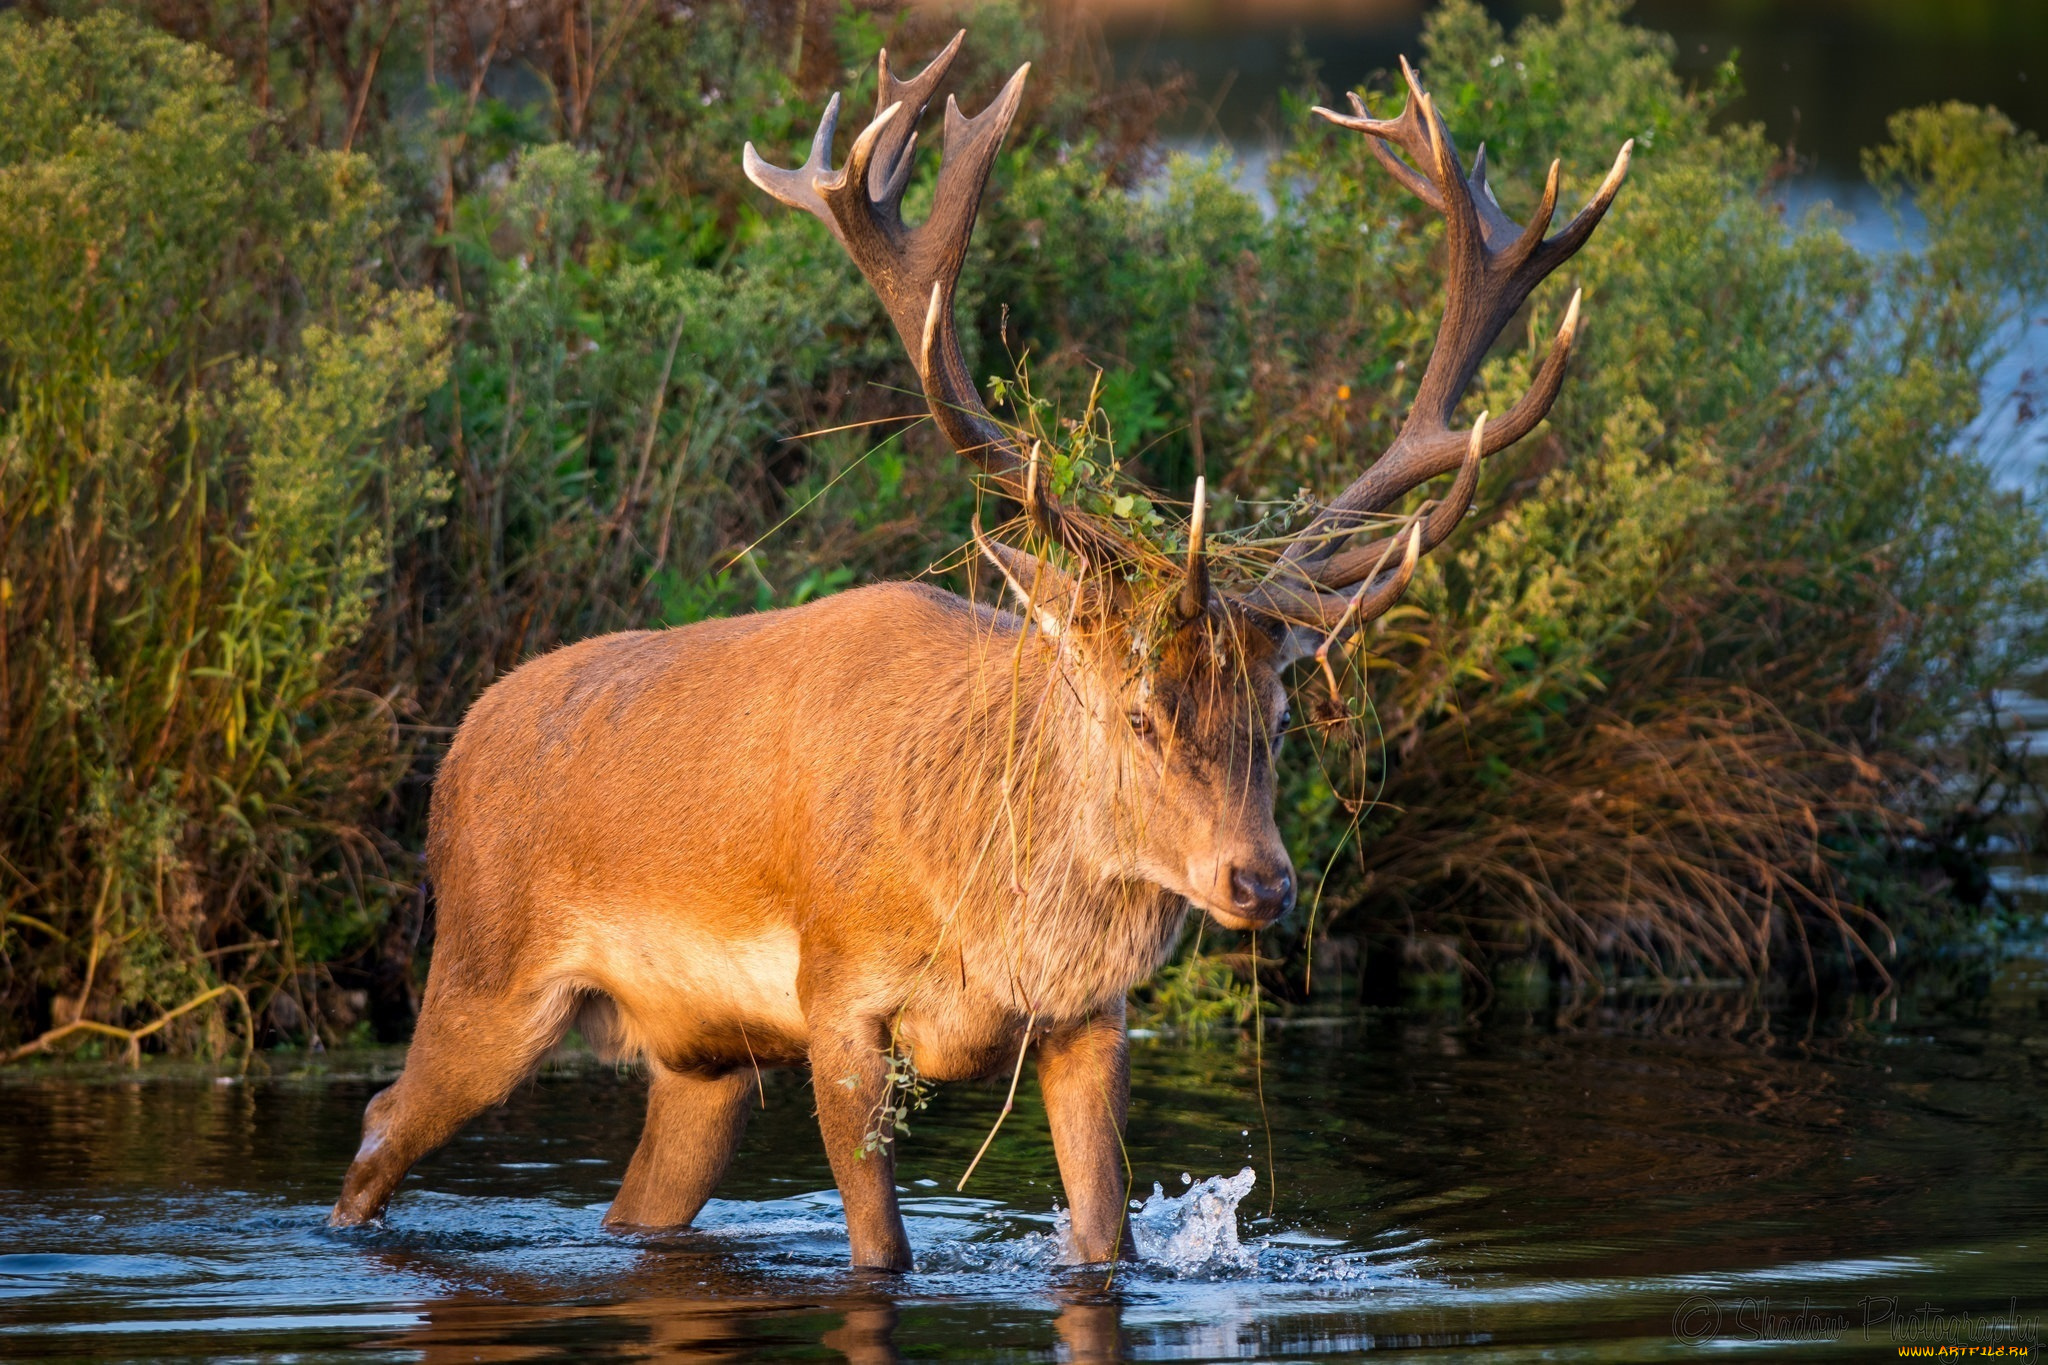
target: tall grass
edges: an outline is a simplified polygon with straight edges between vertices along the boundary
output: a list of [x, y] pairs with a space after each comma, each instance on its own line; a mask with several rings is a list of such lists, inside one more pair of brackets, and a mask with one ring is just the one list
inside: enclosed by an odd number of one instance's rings
[[[872, 100], [872, 50], [928, 51], [945, 25], [915, 10], [757, 2], [221, 6], [191, 3], [4, 18], [0, 148], [0, 1046], [76, 1043], [222, 1051], [238, 1036], [325, 1042], [405, 1030], [432, 916], [416, 853], [435, 755], [480, 688], [536, 651], [595, 632], [792, 603], [872, 577], [923, 573], [964, 540], [972, 492], [928, 430], [880, 311], [822, 228], [762, 209], [737, 172], [739, 145], [796, 146], [827, 88]], [[1637, 168], [1611, 222], [1482, 374], [1473, 410], [1518, 393], [1570, 287], [1586, 287], [1586, 340], [1548, 427], [1486, 475], [1479, 515], [1346, 665], [1345, 694], [1296, 708], [1316, 718], [1290, 746], [1282, 822], [1316, 897], [1266, 984], [1300, 995], [1317, 940], [1446, 935], [1469, 964], [1522, 955], [1564, 974], [1881, 974], [1895, 939], [1953, 919], [1957, 780], [2002, 752], [1956, 718], [2038, 658], [2046, 551], [2033, 503], [1996, 485], [1970, 445], [1979, 390], [2011, 314], [2042, 288], [2048, 171], [2040, 145], [1989, 111], [1954, 106], [1903, 114], [1868, 166], [1880, 189], [1925, 217], [1925, 249], [1873, 260], [1851, 251], [1826, 213], [1789, 222], [1773, 193], [1789, 166], [1754, 130], [1716, 126], [1717, 100], [1672, 75], [1669, 44], [1591, 0], [1509, 35], [1457, 0], [1431, 18], [1424, 72], [1465, 147], [1484, 138], [1507, 209], [1525, 213], [1549, 156], [1564, 157], [1568, 199], [1632, 136]], [[1207, 474], [1220, 527], [1281, 515], [1303, 489], [1337, 489], [1392, 434], [1435, 331], [1437, 227], [1348, 139], [1305, 118], [1306, 72], [1263, 208], [1217, 160], [1161, 160], [1148, 131], [1178, 91], [1113, 82], [1074, 12], [983, 6], [957, 82], [970, 109], [1017, 60], [1036, 61], [1031, 104], [997, 171], [962, 295], [979, 375], [1028, 376], [1056, 422], [1094, 402], [1128, 469], [1170, 497]], [[1174, 1009], [1227, 1015], [1243, 956], [1177, 972]]]

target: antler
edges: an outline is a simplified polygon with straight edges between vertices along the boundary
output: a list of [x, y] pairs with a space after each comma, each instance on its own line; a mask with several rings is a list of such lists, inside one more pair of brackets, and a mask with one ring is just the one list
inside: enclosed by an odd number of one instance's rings
[[1447, 296], [1439, 333], [1408, 417], [1389, 448], [1296, 537], [1253, 597], [1284, 612], [1317, 620], [1365, 620], [1366, 598], [1384, 610], [1400, 595], [1371, 590], [1362, 597], [1329, 593], [1377, 574], [1389, 579], [1399, 570], [1382, 570], [1395, 540], [1418, 544], [1406, 528], [1394, 538], [1343, 548], [1343, 543], [1371, 513], [1381, 511], [1424, 482], [1457, 467], [1460, 473], [1449, 495], [1422, 523], [1419, 549], [1425, 553], [1447, 537], [1470, 507], [1481, 459], [1515, 443], [1541, 423], [1559, 393], [1579, 318], [1577, 292], [1531, 388], [1496, 422], [1463, 433], [1452, 428], [1454, 413], [1491, 346], [1537, 285], [1581, 248], [1610, 208], [1628, 168], [1633, 142], [1625, 143], [1597, 193], [1560, 232], [1545, 236], [1556, 208], [1559, 165], [1553, 160], [1538, 211], [1525, 228], [1504, 214], [1487, 183], [1483, 145], [1468, 177], [1447, 129], [1405, 58], [1401, 62], [1410, 97], [1398, 118], [1375, 120], [1358, 94], [1349, 95], [1352, 116], [1319, 107], [1313, 112], [1333, 123], [1369, 135], [1374, 153], [1401, 184], [1445, 218], [1448, 254]]
[[984, 406], [962, 358], [953, 299], [993, 160], [1019, 108], [1029, 63], [1017, 69], [990, 106], [970, 120], [949, 94], [945, 112], [944, 150], [930, 215], [916, 228], [904, 224], [900, 204], [912, 170], [918, 122], [966, 37], [964, 29], [914, 79], [895, 78], [886, 49], [880, 53], [877, 114], [856, 138], [843, 167], [835, 172], [830, 163], [841, 98], [835, 94], [824, 111], [805, 164], [792, 170], [771, 166], [747, 142], [742, 161], [753, 183], [784, 203], [816, 215], [841, 242], [888, 312], [920, 376], [933, 419], [956, 450], [1020, 503], [1041, 528], [1099, 564], [1104, 560], [1092, 529], [1065, 515], [1040, 480], [1035, 450], [1029, 458]]

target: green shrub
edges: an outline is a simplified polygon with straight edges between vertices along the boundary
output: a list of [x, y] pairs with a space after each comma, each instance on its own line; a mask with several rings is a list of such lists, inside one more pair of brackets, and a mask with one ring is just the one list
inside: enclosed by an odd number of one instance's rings
[[404, 764], [385, 699], [368, 689], [355, 650], [389, 578], [392, 548], [438, 518], [448, 482], [429, 452], [400, 440], [399, 423], [441, 385], [446, 310], [424, 294], [378, 291], [365, 277], [385, 206], [362, 160], [281, 148], [220, 60], [108, 13], [73, 24], [0, 19], [0, 91], [24, 116], [0, 137], [0, 611], [6, 614], [0, 666], [0, 856], [5, 858], [6, 1009], [19, 1032], [78, 1014], [107, 1025], [144, 1025], [252, 956], [328, 955], [347, 935], [334, 925], [377, 912], [358, 865], [374, 845], [372, 811]]

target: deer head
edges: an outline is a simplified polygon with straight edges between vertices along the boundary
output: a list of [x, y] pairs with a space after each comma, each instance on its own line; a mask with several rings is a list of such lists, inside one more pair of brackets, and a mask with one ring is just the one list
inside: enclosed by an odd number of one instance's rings
[[[1438, 336], [1411, 410], [1393, 443], [1298, 533], [1256, 582], [1216, 585], [1205, 539], [1204, 486], [1198, 479], [1183, 561], [1165, 570], [1110, 523], [1059, 502], [1040, 475], [1038, 452], [988, 414], [965, 368], [954, 314], [953, 297], [993, 159], [1020, 105], [1028, 64], [1015, 72], [992, 104], [971, 120], [947, 97], [944, 152], [927, 221], [912, 228], [900, 216], [922, 114], [966, 36], [961, 32], [916, 78], [898, 81], [881, 53], [877, 114], [857, 136], [841, 169], [830, 165], [840, 98], [830, 100], [803, 166], [774, 168], [746, 145], [743, 164], [752, 182], [786, 204], [814, 213], [844, 246], [885, 307], [918, 371], [935, 424], [996, 492], [1022, 506], [1026, 526], [1065, 552], [1067, 567], [975, 532], [1063, 677], [1085, 743], [1097, 751], [1100, 799], [1110, 804], [1126, 872], [1184, 896], [1230, 928], [1257, 928], [1276, 919], [1294, 903], [1295, 875], [1273, 817], [1273, 758], [1288, 717], [1284, 670], [1380, 617], [1404, 594], [1420, 557], [1445, 540], [1471, 507], [1482, 459], [1517, 442], [1541, 422], [1559, 393], [1579, 318], [1576, 292], [1532, 388], [1498, 421], [1455, 430], [1455, 412], [1487, 352], [1536, 286], [1583, 245], [1608, 210], [1626, 173], [1632, 144], [1625, 144], [1597, 194], [1559, 233], [1546, 235], [1556, 204], [1559, 166], [1553, 162], [1537, 214], [1525, 228], [1504, 215], [1486, 182], [1483, 146], [1468, 176], [1445, 126], [1405, 59], [1408, 100], [1399, 117], [1375, 120], [1354, 93], [1349, 116], [1318, 107], [1319, 117], [1371, 137], [1374, 153], [1399, 182], [1446, 219], [1447, 298]], [[1446, 496], [1418, 507], [1392, 534], [1358, 544], [1357, 535], [1424, 482], [1457, 471]]]

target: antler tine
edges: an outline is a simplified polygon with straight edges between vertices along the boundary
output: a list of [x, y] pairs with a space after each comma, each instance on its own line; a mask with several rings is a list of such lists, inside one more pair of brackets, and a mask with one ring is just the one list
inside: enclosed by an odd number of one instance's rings
[[1439, 334], [1407, 418], [1391, 447], [1335, 499], [1287, 549], [1274, 573], [1308, 580], [1323, 588], [1341, 588], [1374, 571], [1380, 543], [1343, 549], [1345, 534], [1426, 480], [1465, 464], [1458, 486], [1439, 512], [1470, 496], [1467, 479], [1476, 481], [1476, 460], [1514, 444], [1543, 420], [1559, 392], [1576, 331], [1580, 296], [1576, 293], [1534, 383], [1497, 423], [1470, 438], [1452, 428], [1454, 413], [1492, 344], [1539, 283], [1583, 246], [1610, 208], [1628, 169], [1633, 143], [1625, 143], [1597, 193], [1563, 230], [1546, 237], [1556, 207], [1559, 167], [1553, 162], [1535, 215], [1526, 227], [1515, 223], [1500, 207], [1488, 183], [1484, 146], [1479, 149], [1469, 176], [1462, 170], [1451, 135], [1406, 59], [1401, 62], [1410, 97], [1398, 118], [1372, 119], [1361, 96], [1351, 95], [1354, 117], [1319, 108], [1315, 112], [1332, 123], [1367, 134], [1377, 156], [1398, 181], [1446, 219], [1447, 298]]
[[[1529, 231], [1514, 223], [1500, 206], [1487, 179], [1486, 146], [1482, 142], [1475, 151], [1473, 166], [1465, 181], [1467, 195], [1481, 224], [1483, 235], [1489, 247], [1497, 250], [1507, 242], [1527, 237]], [[1548, 223], [1548, 211], [1540, 206], [1538, 213], [1531, 223], [1535, 238], [1538, 242]]]
[[1369, 134], [1374, 139], [1369, 145], [1375, 156], [1403, 186], [1432, 208], [1442, 212], [1444, 202], [1436, 184], [1393, 150], [1397, 145], [1415, 162], [1427, 165], [1434, 161], [1431, 136], [1423, 120], [1424, 95], [1418, 80], [1404, 55], [1400, 62], [1410, 95], [1400, 115], [1383, 121], [1372, 117], [1362, 97], [1357, 92], [1346, 92], [1353, 114], [1348, 116], [1318, 105], [1311, 112], [1336, 125]]
[[816, 179], [831, 172], [830, 159], [842, 99], [836, 92], [830, 99], [815, 131], [809, 155], [803, 165], [794, 169], [777, 168], [760, 157], [750, 140], [743, 147], [743, 166], [745, 173], [752, 182], [787, 206], [804, 210], [819, 218], [843, 242], [839, 228], [816, 189]]
[[[1408, 95], [1401, 114], [1376, 129], [1361, 129], [1374, 135], [1374, 142], [1369, 144], [1377, 159], [1395, 171], [1398, 179], [1433, 209], [1443, 213], [1447, 202], [1440, 183], [1446, 179], [1438, 163], [1447, 150], [1454, 168], [1457, 164], [1456, 149], [1429, 96], [1405, 55], [1399, 61]], [[1364, 110], [1363, 100], [1354, 92], [1346, 92], [1355, 109]], [[1397, 144], [1409, 159], [1405, 164], [1393, 149]]]
[[1204, 542], [1206, 490], [1205, 478], [1197, 475], [1193, 496], [1187, 564], [1179, 601], [1179, 610], [1183, 619], [1192, 620], [1203, 616], [1207, 610], [1210, 577]]
[[878, 75], [877, 113], [897, 103], [911, 110], [910, 117], [891, 129], [877, 145], [876, 164], [882, 175], [881, 181], [870, 186], [871, 197], [878, 203], [899, 204], [903, 188], [907, 185], [916, 143], [916, 129], [932, 95], [949, 70], [964, 41], [965, 29], [958, 31], [944, 49], [932, 58], [915, 78], [900, 80], [893, 75], [887, 50], [880, 50], [877, 57]]
[[1426, 533], [1425, 525], [1416, 524], [1408, 531], [1401, 561], [1391, 575], [1384, 576], [1380, 581], [1360, 591], [1353, 600], [1352, 625], [1365, 625], [1385, 614], [1405, 593], [1419, 561]]
[[[1560, 159], [1553, 159], [1547, 173], [1545, 187], [1536, 212], [1518, 237], [1512, 249], [1512, 260], [1527, 260], [1541, 244], [1555, 213], [1559, 183]], [[1501, 222], [1512, 229], [1512, 222], [1502, 213]], [[1489, 186], [1487, 190], [1489, 201], [1492, 197]]]
[[1041, 534], [1049, 534], [1050, 530], [1040, 484], [1043, 447], [1042, 441], [1033, 441], [1025, 471], [1024, 492], [1021, 501], [1024, 514], [1029, 524]]
[[[1633, 138], [1625, 141], [1599, 189], [1566, 227], [1543, 243], [1542, 253], [1551, 259], [1540, 268], [1547, 273], [1579, 250], [1604, 218], [1625, 179], [1632, 160]], [[1554, 203], [1554, 195], [1546, 194], [1546, 205]]]
[[[1446, 540], [1469, 511], [1476, 489], [1487, 436], [1487, 413], [1480, 414], [1467, 440], [1467, 451], [1449, 495], [1433, 507], [1423, 524], [1422, 553], [1428, 553]], [[1399, 540], [1406, 532], [1343, 549], [1319, 569], [1318, 580], [1355, 583], [1376, 570], [1387, 547]]]

